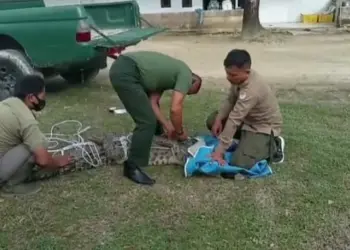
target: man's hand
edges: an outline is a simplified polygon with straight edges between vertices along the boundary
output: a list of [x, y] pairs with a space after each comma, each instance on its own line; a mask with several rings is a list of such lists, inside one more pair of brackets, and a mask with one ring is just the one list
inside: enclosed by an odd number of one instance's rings
[[223, 129], [222, 121], [220, 119], [216, 119], [212, 127], [211, 131], [213, 135], [217, 137], [218, 136], [220, 135]]
[[176, 137], [178, 141], [185, 141], [189, 138], [188, 137], [187, 133], [184, 131], [183, 130], [181, 134], [176, 134]]
[[171, 122], [168, 122], [164, 124], [163, 127], [164, 131], [168, 138], [169, 139], [175, 139], [176, 136], [175, 129]]
[[213, 161], [217, 161], [220, 165], [225, 165], [226, 163], [226, 161], [225, 161], [222, 153], [220, 152], [215, 151], [211, 156], [211, 157]]
[[53, 169], [64, 167], [72, 163], [73, 161], [72, 157], [66, 155], [64, 156], [52, 156], [52, 154], [48, 152], [46, 148], [41, 146], [37, 148], [34, 152], [35, 160], [36, 164], [42, 168]]
[[57, 162], [57, 164], [59, 168], [62, 168], [72, 163], [73, 163], [73, 158], [70, 156], [65, 155], [63, 156], [58, 156], [54, 157], [56, 162]]

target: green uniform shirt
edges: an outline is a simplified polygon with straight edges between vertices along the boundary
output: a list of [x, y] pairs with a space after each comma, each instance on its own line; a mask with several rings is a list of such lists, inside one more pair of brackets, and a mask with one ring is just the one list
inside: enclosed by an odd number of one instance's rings
[[19, 99], [14, 97], [10, 97], [0, 102], [0, 158], [7, 152], [11, 149], [22, 143], [26, 145], [33, 152], [39, 147], [46, 146], [46, 142], [45, 137], [42, 133], [39, 128], [38, 123], [30, 109]]
[[130, 52], [123, 54], [125, 56], [133, 60], [136, 64], [139, 69], [142, 80], [141, 84], [142, 84], [145, 89], [150, 92], [161, 92], [167, 90], [173, 89], [182, 93], [186, 95], [192, 84], [192, 73], [190, 69], [187, 64], [182, 61], [169, 56], [158, 52], [148, 51], [138, 51], [136, 52]]

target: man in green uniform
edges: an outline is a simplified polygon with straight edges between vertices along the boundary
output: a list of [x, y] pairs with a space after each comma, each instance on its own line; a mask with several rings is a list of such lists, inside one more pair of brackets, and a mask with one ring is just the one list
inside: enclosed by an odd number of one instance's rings
[[[124, 176], [137, 183], [151, 185], [156, 182], [139, 168], [147, 166], [153, 137], [155, 134], [159, 135], [164, 131], [170, 138], [180, 140], [186, 140], [187, 136], [182, 125], [182, 115], [184, 99], [186, 95], [196, 94], [199, 90], [201, 86], [201, 78], [191, 72], [190, 68], [182, 61], [157, 52], [147, 51], [139, 51], [126, 53], [120, 56], [112, 65], [110, 71], [110, 81], [124, 106], [136, 124], [134, 131], [127, 161], [124, 162]], [[159, 101], [164, 91], [173, 89], [169, 122], [161, 112], [159, 105]]]
[[239, 139], [238, 146], [234, 153], [230, 164], [248, 169], [253, 167], [256, 163], [264, 159], [273, 161], [277, 163], [283, 162], [284, 156], [284, 139], [280, 136], [282, 124], [282, 117], [277, 99], [268, 85], [258, 73], [251, 69], [251, 57], [247, 51], [235, 49], [229, 52], [224, 62], [227, 78], [231, 85], [229, 92], [220, 109], [212, 113], [207, 120], [207, 127], [211, 130], [213, 135], [218, 136], [221, 141], [212, 156], [213, 159], [221, 163], [224, 163], [223, 155], [233, 142], [234, 138]]
[[52, 169], [63, 167], [71, 162], [70, 157], [64, 156], [52, 157], [45, 148], [46, 144], [45, 137], [39, 129], [38, 123], [31, 110], [38, 111], [43, 109], [45, 105], [45, 86], [43, 78], [37, 75], [30, 75], [25, 77], [16, 84], [14, 93], [14, 97], [7, 98], [0, 103], [0, 184], [2, 195], [6, 195], [27, 194], [36, 192], [40, 190], [40, 186], [35, 183], [24, 183], [30, 174], [35, 164], [43, 168]]

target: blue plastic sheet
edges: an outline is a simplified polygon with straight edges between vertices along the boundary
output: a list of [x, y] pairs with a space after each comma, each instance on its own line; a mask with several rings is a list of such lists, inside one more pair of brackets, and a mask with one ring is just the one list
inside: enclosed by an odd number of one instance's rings
[[[203, 136], [206, 146], [200, 147], [194, 156], [188, 158], [186, 163], [184, 167], [184, 173], [186, 177], [190, 177], [198, 175], [216, 176], [224, 173], [237, 174], [241, 174], [249, 178], [255, 178], [268, 176], [273, 173], [271, 168], [266, 160], [261, 161], [259, 162], [249, 170], [235, 166], [227, 164], [225, 165], [221, 165], [217, 162], [212, 160], [211, 155], [215, 150], [215, 149], [218, 144], [218, 139], [212, 136]], [[226, 162], [230, 162], [233, 153], [237, 145], [234, 143], [227, 151], [224, 156]]]

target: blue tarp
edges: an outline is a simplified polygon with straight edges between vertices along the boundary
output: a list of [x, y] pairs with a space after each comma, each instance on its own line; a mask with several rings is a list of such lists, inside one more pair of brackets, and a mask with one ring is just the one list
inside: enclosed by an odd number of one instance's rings
[[[199, 175], [216, 176], [222, 174], [222, 173], [241, 174], [250, 178], [255, 178], [268, 176], [273, 173], [271, 168], [266, 160], [261, 161], [257, 163], [254, 167], [249, 170], [235, 166], [232, 166], [228, 164], [224, 165], [220, 165], [219, 163], [212, 160], [211, 155], [214, 151], [219, 142], [218, 139], [212, 136], [203, 136], [201, 137], [205, 142], [206, 146], [200, 147], [194, 155], [193, 157], [188, 157], [187, 161], [184, 167], [184, 171], [185, 177], [189, 177]], [[235, 142], [227, 151], [224, 157], [227, 163], [228, 161], [229, 163], [236, 146]]]

